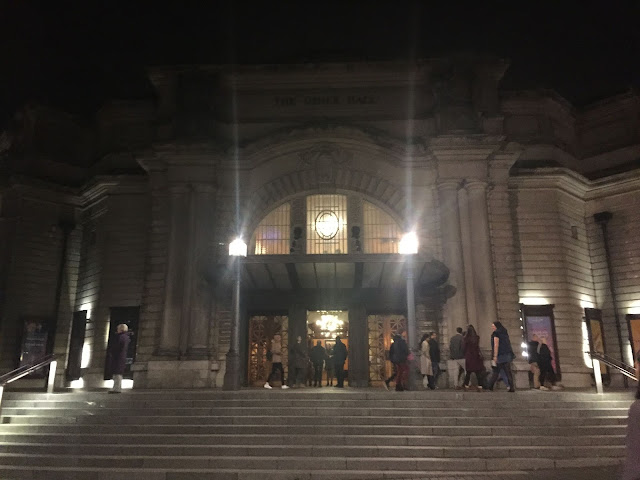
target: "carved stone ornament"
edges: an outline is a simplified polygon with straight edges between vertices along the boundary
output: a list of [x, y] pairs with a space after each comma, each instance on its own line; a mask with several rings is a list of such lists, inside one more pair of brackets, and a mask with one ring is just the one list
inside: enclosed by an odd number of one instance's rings
[[310, 169], [315, 171], [318, 185], [331, 185], [335, 183], [336, 174], [338, 169], [352, 158], [352, 153], [345, 150], [338, 145], [325, 143], [326, 144], [319, 144], [305, 151], [300, 154], [300, 169]]

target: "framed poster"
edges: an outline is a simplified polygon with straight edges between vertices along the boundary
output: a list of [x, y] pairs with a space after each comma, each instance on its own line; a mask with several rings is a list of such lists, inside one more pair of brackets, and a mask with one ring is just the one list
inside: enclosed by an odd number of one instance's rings
[[[18, 367], [31, 365], [43, 359], [47, 354], [47, 346], [49, 334], [49, 319], [41, 317], [23, 317], [23, 329]], [[44, 378], [48, 372], [48, 368], [43, 368], [31, 374], [26, 378]]]
[[632, 346], [634, 363], [637, 361], [638, 356], [640, 353], [640, 314], [627, 314], [626, 317], [628, 325], [629, 335], [630, 341]]
[[591, 350], [602, 354], [606, 354], [606, 347], [604, 335], [604, 330], [602, 318], [602, 312], [600, 309], [590, 308], [585, 308], [585, 320], [587, 324], [587, 328], [589, 339], [589, 345]]
[[521, 304], [521, 313], [523, 321], [524, 335], [527, 343], [532, 340], [533, 335], [537, 335], [540, 342], [544, 339], [551, 352], [552, 358], [552, 365], [558, 379], [561, 380], [561, 371], [557, 345], [557, 341], [553, 311], [554, 305], [527, 305]]

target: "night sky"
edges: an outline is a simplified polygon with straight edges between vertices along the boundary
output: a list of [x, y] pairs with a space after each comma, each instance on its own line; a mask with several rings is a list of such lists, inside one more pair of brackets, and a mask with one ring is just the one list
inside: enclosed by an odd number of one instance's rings
[[0, 127], [25, 101], [36, 101], [80, 115], [92, 115], [107, 98], [143, 98], [152, 94], [145, 73], [145, 66], [157, 64], [213, 63], [294, 63], [318, 61], [375, 60], [431, 57], [459, 51], [497, 54], [512, 61], [502, 88], [553, 88], [577, 106], [640, 86], [640, 1], [578, 1], [442, 2], [443, 7], [428, 3], [352, 1], [242, 2], [173, 2], [173, 8], [160, 7], [158, 2], [125, 2], [90, 0], [84, 3], [7, 1], [0, 4], [1, 73], [0, 78]]

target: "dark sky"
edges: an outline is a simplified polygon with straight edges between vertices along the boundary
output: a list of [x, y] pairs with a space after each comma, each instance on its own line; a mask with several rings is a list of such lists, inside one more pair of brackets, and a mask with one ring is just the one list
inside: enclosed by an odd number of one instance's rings
[[0, 3], [0, 46], [2, 71], [0, 77], [0, 122], [4, 123], [18, 106], [30, 99], [78, 113], [91, 115], [107, 98], [133, 98], [150, 95], [144, 71], [146, 65], [181, 63], [272, 63], [329, 60], [374, 60], [435, 56], [457, 51], [492, 53], [512, 61], [503, 83], [504, 88], [553, 88], [578, 106], [640, 85], [640, 1], [503, 1], [443, 2], [440, 6], [430, 2], [376, 1], [298, 1], [224, 2], [213, 0], [197, 2], [172, 2], [172, 8], [158, 6], [163, 2], [93, 0], [77, 3], [50, 0], [37, 2], [7, 0]]

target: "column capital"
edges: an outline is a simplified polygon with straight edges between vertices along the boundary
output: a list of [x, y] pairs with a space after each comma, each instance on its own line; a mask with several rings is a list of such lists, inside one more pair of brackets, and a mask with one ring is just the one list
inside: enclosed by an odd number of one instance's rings
[[476, 179], [465, 180], [464, 186], [469, 192], [486, 191], [489, 182], [477, 179]]
[[455, 190], [457, 191], [460, 187], [462, 183], [461, 179], [452, 178], [450, 179], [440, 179], [436, 181], [436, 186], [439, 191]]

